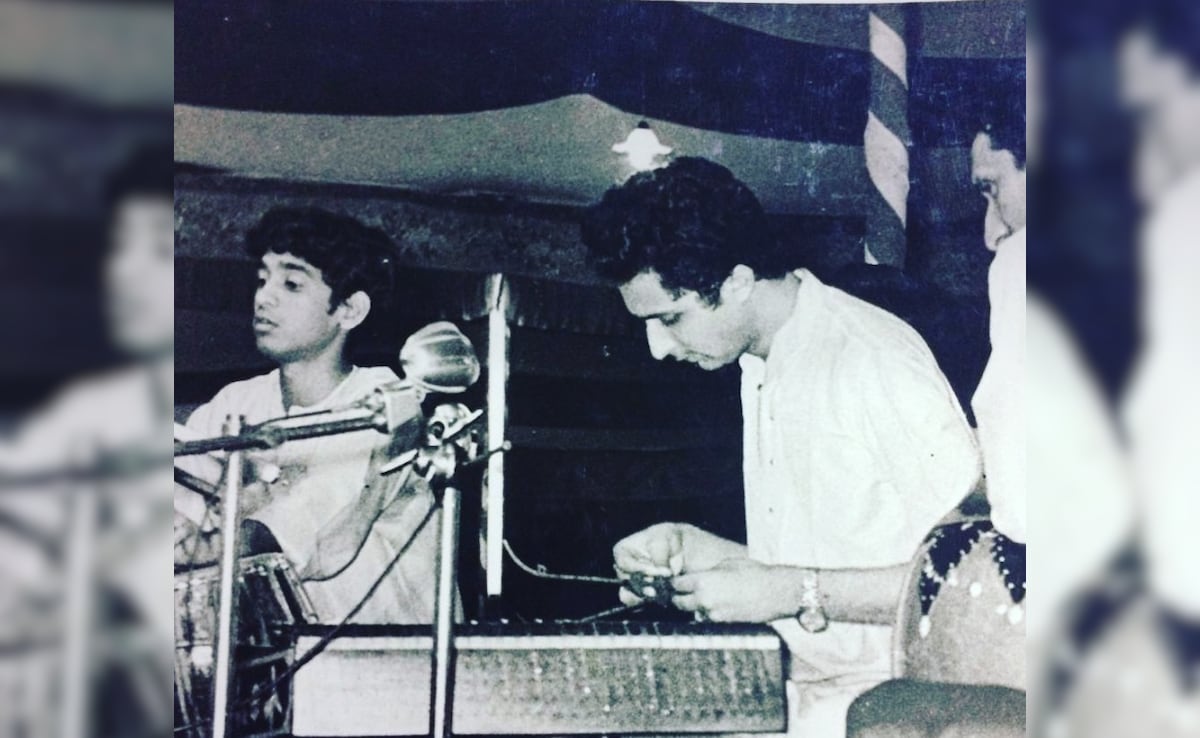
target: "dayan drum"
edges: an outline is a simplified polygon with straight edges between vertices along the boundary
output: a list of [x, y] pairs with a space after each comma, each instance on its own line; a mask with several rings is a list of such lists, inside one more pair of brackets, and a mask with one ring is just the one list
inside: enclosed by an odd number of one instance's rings
[[895, 631], [894, 654], [895, 676], [934, 682], [999, 685], [1025, 690], [1025, 547], [999, 534], [988, 520], [967, 520], [937, 526], [922, 544], [906, 584]]
[[[241, 559], [236, 616], [235, 693], [248, 693], [256, 683], [269, 681], [287, 666], [285, 639], [292, 626], [315, 621], [315, 612], [290, 564], [282, 554], [274, 553]], [[212, 682], [214, 672], [220, 575], [218, 567], [206, 567], [175, 575], [175, 720], [177, 738], [180, 732], [193, 736], [206, 735], [211, 730]], [[281, 732], [285, 722], [282, 705], [252, 704], [234, 719], [243, 735], [269, 735]], [[182, 726], [197, 726], [195, 730], [179, 731]]]

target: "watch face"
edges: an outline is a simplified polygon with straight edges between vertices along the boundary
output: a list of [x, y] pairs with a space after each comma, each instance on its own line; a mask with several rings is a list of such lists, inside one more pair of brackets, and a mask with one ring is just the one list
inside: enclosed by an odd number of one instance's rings
[[822, 609], [818, 608], [804, 609], [799, 615], [798, 619], [801, 625], [806, 631], [814, 633], [824, 631], [828, 625], [828, 621], [826, 616]]

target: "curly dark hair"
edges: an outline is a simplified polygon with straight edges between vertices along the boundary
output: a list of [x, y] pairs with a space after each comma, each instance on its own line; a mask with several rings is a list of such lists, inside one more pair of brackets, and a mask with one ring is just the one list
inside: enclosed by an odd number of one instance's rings
[[1018, 130], [1017, 125], [1002, 125], [990, 123], [983, 125], [982, 132], [987, 134], [990, 139], [992, 149], [996, 151], [1007, 151], [1011, 153], [1019, 170], [1026, 167], [1026, 148], [1025, 121], [1023, 116]]
[[367, 358], [362, 352], [370, 349], [377, 340], [387, 344], [393, 337], [389, 317], [392, 313], [396, 275], [396, 249], [391, 239], [381, 229], [367, 226], [350, 217], [315, 208], [276, 207], [264, 214], [258, 223], [246, 233], [245, 248], [258, 261], [268, 252], [279, 254], [287, 253], [304, 260], [320, 271], [322, 279], [331, 289], [329, 312], [356, 292], [363, 291], [371, 299], [371, 308], [365, 320], [348, 335], [346, 349], [347, 355]]
[[276, 207], [268, 211], [245, 235], [246, 251], [258, 261], [268, 252], [279, 254], [287, 253], [302, 259], [321, 271], [322, 280], [331, 288], [330, 312], [357, 291], [361, 291], [371, 297], [373, 308], [390, 301], [394, 280], [395, 249], [392, 241], [381, 229], [365, 226], [354, 218], [315, 208]]
[[596, 269], [603, 277], [623, 283], [651, 269], [659, 276], [664, 288], [677, 295], [684, 290], [694, 291], [709, 304], [717, 304], [721, 285], [738, 264], [750, 267], [759, 278], [778, 279], [794, 267], [783, 254], [771, 230], [763, 208], [751, 190], [725, 167], [698, 157], [680, 157], [664, 168], [637, 174], [618, 187], [610, 188], [599, 203], [591, 207], [582, 218], [581, 235]]
[[[997, 151], [1007, 151], [1011, 153], [1018, 168], [1026, 168], [1026, 102], [1025, 85], [1021, 84], [1009, 94], [1004, 94], [987, 105], [981, 106], [982, 114], [978, 129], [989, 136], [992, 148]], [[1022, 69], [1021, 76], [1023, 82], [1025, 73]]]

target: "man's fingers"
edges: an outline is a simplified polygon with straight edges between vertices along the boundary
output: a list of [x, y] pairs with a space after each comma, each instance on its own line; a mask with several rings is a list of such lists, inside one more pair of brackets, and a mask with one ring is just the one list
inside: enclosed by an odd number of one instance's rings
[[702, 611], [703, 609], [698, 597], [694, 594], [676, 594], [672, 599], [672, 604], [676, 607], [681, 610], [692, 612]]
[[647, 547], [648, 553], [653, 562], [666, 570], [670, 575], [671, 561], [682, 555], [682, 537], [678, 529], [672, 528], [663, 531], [648, 542]]
[[628, 575], [636, 572], [652, 576], [670, 576], [671, 572], [666, 566], [658, 563], [646, 553], [638, 550], [618, 546], [614, 551], [614, 563], [617, 570], [623, 573], [623, 578], [628, 578]]
[[628, 607], [633, 607], [642, 603], [643, 599], [635, 594], [627, 588], [623, 586], [619, 588], [618, 593], [619, 598], [622, 604]]
[[683, 536], [677, 525], [670, 524], [661, 524], [632, 535], [617, 543], [613, 550], [614, 561], [618, 569], [630, 573], [635, 572], [657, 577], [668, 577], [679, 573], [683, 567]]
[[683, 569], [684, 555], [684, 542], [683, 529], [677, 526], [672, 528], [670, 539], [671, 546], [668, 560], [668, 564], [672, 571], [672, 575], [681, 573]]
[[675, 592], [682, 594], [690, 594], [695, 592], [699, 583], [699, 577], [695, 575], [682, 575], [671, 578], [671, 585]]

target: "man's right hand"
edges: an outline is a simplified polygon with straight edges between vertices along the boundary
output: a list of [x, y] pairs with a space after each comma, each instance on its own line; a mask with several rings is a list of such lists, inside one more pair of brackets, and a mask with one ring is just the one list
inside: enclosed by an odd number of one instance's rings
[[[661, 523], [642, 530], [623, 539], [615, 545], [613, 551], [615, 570], [620, 578], [628, 580], [632, 574], [638, 573], [651, 577], [672, 577], [687, 573], [707, 570], [730, 558], [741, 558], [747, 556], [745, 547], [689, 525], [677, 523]], [[623, 604], [631, 606], [642, 603], [643, 599], [623, 586], [618, 593]]]
[[[622, 539], [613, 548], [614, 566], [619, 578], [629, 580], [632, 575], [637, 573], [652, 577], [668, 578], [682, 572], [683, 566], [683, 527], [675, 523], [662, 523], [650, 527]], [[645, 599], [623, 586], [619, 590], [620, 601], [627, 606], [634, 606], [642, 603]]]
[[636, 572], [649, 576], [670, 577], [682, 572], [684, 560], [684, 536], [681, 524], [671, 523], [662, 523], [650, 527], [624, 538], [613, 547], [615, 569], [623, 579]]

